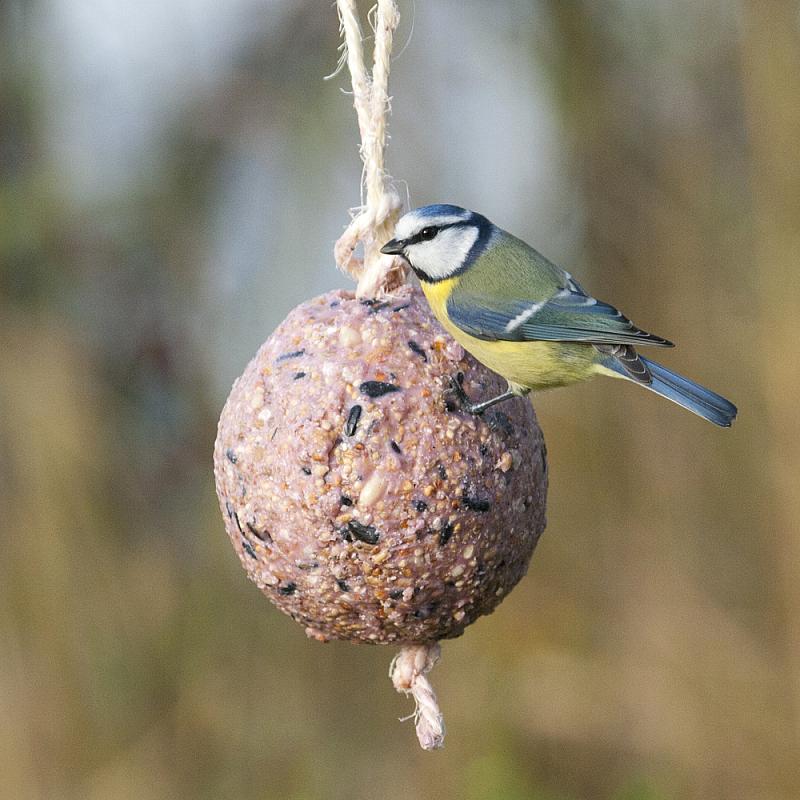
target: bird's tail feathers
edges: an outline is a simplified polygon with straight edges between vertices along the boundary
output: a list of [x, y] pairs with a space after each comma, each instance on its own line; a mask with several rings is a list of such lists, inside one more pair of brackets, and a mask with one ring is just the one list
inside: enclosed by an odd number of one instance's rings
[[[737, 408], [727, 399], [687, 378], [680, 375], [655, 362], [640, 356], [651, 375], [652, 380], [648, 382], [633, 381], [670, 400], [705, 419], [721, 427], [730, 427], [737, 414]], [[624, 377], [631, 379], [625, 368], [614, 359], [608, 358], [603, 365]]]

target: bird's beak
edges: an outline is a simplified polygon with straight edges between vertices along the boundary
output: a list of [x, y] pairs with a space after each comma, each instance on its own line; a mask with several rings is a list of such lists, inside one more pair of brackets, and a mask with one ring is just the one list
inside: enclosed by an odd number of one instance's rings
[[383, 246], [380, 251], [381, 253], [389, 255], [402, 255], [406, 244], [405, 240], [392, 239]]

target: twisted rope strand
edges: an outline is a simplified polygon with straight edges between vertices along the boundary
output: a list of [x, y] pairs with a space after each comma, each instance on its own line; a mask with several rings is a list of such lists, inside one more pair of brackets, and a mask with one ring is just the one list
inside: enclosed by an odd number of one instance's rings
[[[363, 36], [354, 0], [336, 0], [344, 42], [346, 63], [350, 72], [361, 140], [360, 155], [364, 164], [362, 175], [362, 206], [355, 210], [353, 219], [334, 247], [335, 260], [340, 269], [358, 281], [356, 293], [358, 297], [375, 297], [405, 282], [406, 269], [402, 259], [382, 255], [379, 248], [390, 238], [402, 206], [400, 198], [384, 168], [384, 157], [387, 140], [387, 117], [389, 109], [388, 82], [393, 35], [400, 19], [395, 0], [379, 0], [375, 9], [375, 39], [372, 76], [368, 75], [362, 48]], [[365, 248], [363, 261], [354, 255], [359, 243]]]

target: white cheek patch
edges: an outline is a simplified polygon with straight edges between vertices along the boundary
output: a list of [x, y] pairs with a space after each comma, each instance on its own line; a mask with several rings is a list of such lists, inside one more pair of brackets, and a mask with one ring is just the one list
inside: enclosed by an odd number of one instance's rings
[[458, 270], [464, 263], [470, 251], [478, 238], [479, 234], [478, 228], [470, 225], [447, 228], [439, 232], [433, 240], [422, 242], [409, 246], [407, 251], [409, 259], [413, 266], [435, 279], [442, 279]]

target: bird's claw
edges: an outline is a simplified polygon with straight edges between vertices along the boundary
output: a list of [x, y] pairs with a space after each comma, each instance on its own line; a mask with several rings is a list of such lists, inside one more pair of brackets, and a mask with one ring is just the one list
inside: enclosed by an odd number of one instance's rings
[[[449, 377], [449, 387], [445, 393], [445, 403], [448, 410], [453, 412], [458, 407], [471, 414], [476, 416], [483, 413], [482, 404], [473, 403], [462, 386], [463, 376], [462, 372], [457, 375]], [[450, 399], [454, 397], [458, 405], [453, 404]]]

